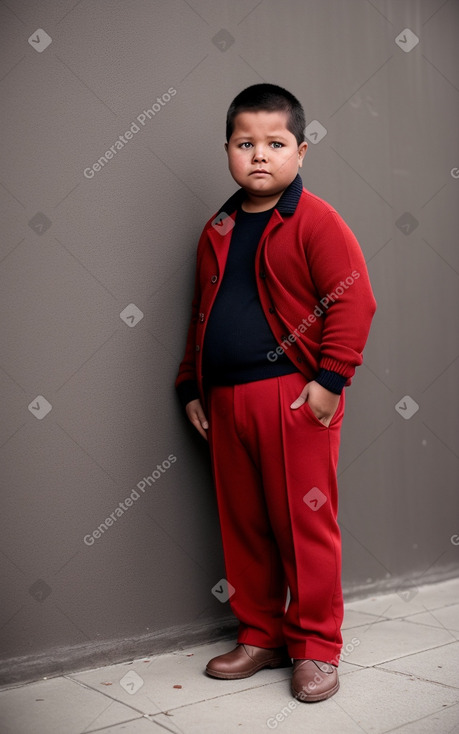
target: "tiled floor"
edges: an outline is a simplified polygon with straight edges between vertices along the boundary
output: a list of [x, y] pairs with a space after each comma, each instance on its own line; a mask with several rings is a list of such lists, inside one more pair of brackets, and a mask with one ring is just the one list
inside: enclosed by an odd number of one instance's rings
[[398, 734], [459, 734], [459, 578], [438, 584], [421, 587], [408, 599], [393, 593], [346, 604], [343, 629], [344, 653], [339, 667], [341, 688], [331, 699], [316, 704], [302, 704], [292, 698], [289, 687], [290, 669], [264, 670], [246, 680], [222, 681], [209, 678], [202, 672], [208, 659], [232, 648], [232, 642], [220, 642], [42, 681], [0, 691], [0, 731], [4, 734], [88, 734], [92, 732], [138, 734], [169, 732], [176, 734], [266, 734], [277, 729], [279, 734], [320, 733], [350, 734], [394, 732]]

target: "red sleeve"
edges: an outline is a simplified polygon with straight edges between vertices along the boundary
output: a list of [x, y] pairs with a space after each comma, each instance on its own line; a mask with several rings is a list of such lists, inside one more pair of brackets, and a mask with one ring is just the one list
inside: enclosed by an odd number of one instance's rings
[[353, 376], [356, 367], [362, 363], [362, 352], [368, 337], [372, 319], [376, 309], [376, 303], [372, 290], [364, 257], [356, 238], [352, 231], [336, 211], [332, 210], [322, 217], [312, 233], [308, 247], [307, 257], [312, 277], [320, 297], [320, 306], [324, 315], [324, 326], [322, 336], [319, 365], [321, 369], [333, 371], [349, 379]]
[[194, 294], [191, 307], [191, 316], [188, 330], [184, 357], [180, 365], [175, 385], [182, 403], [186, 402], [194, 397], [198, 397], [199, 393], [197, 387], [196, 362], [196, 327], [198, 319], [198, 312], [201, 298], [200, 287], [199, 270], [200, 250], [204, 235], [203, 231], [198, 246], [196, 264]]

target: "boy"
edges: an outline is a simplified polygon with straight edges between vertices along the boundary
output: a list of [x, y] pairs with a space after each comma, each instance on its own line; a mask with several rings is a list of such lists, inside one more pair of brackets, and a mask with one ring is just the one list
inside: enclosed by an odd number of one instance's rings
[[[298, 172], [307, 148], [303, 107], [289, 91], [275, 85], [258, 83], [242, 91], [228, 108], [225, 145], [231, 174], [240, 188], [205, 226], [198, 245], [195, 292], [185, 354], [175, 384], [191, 424], [208, 440], [218, 505], [231, 609], [240, 622], [236, 648], [209, 661], [206, 674], [221, 679], [247, 678], [265, 667], [293, 666], [292, 693], [300, 701], [311, 702], [330, 698], [339, 688], [337, 667], [342, 646], [341, 538], [338, 523], [337, 467], [340, 431], [344, 410], [344, 386], [349, 385], [356, 368], [362, 361], [362, 353], [376, 306], [362, 252], [352, 232], [331, 205], [304, 189]], [[290, 591], [290, 603], [286, 609], [287, 587]]]

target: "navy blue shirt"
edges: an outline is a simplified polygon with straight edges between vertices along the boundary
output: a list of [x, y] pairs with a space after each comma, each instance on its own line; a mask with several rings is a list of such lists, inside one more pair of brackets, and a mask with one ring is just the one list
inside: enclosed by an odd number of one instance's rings
[[203, 352], [203, 376], [207, 384], [237, 384], [269, 378], [298, 371], [296, 367], [284, 353], [274, 362], [268, 360], [268, 353], [274, 351], [278, 345], [264, 314], [258, 294], [255, 271], [255, 254], [262, 234], [274, 209], [250, 214], [239, 207], [232, 233], [227, 261], [222, 281], [207, 324]]

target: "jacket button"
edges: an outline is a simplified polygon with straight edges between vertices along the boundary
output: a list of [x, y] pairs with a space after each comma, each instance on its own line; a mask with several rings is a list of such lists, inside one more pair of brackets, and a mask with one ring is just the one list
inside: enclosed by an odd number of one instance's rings
[[214, 284], [217, 282], [218, 278], [218, 276], [216, 275], [212, 275], [210, 281], [211, 279], [211, 283]]
[[200, 314], [199, 312], [199, 320], [201, 323], [204, 322], [205, 318], [205, 314], [201, 312]]
[[275, 314], [275, 310], [274, 307], [271, 306], [269, 309], [269, 313], [273, 314], [274, 312]]
[[265, 279], [266, 277], [266, 272], [264, 271], [260, 271], [260, 278]]
[[297, 359], [298, 364], [299, 363], [302, 363], [303, 361], [303, 359], [300, 355]]
[[198, 343], [195, 347], [196, 352], [199, 352], [200, 350], [200, 346]]

